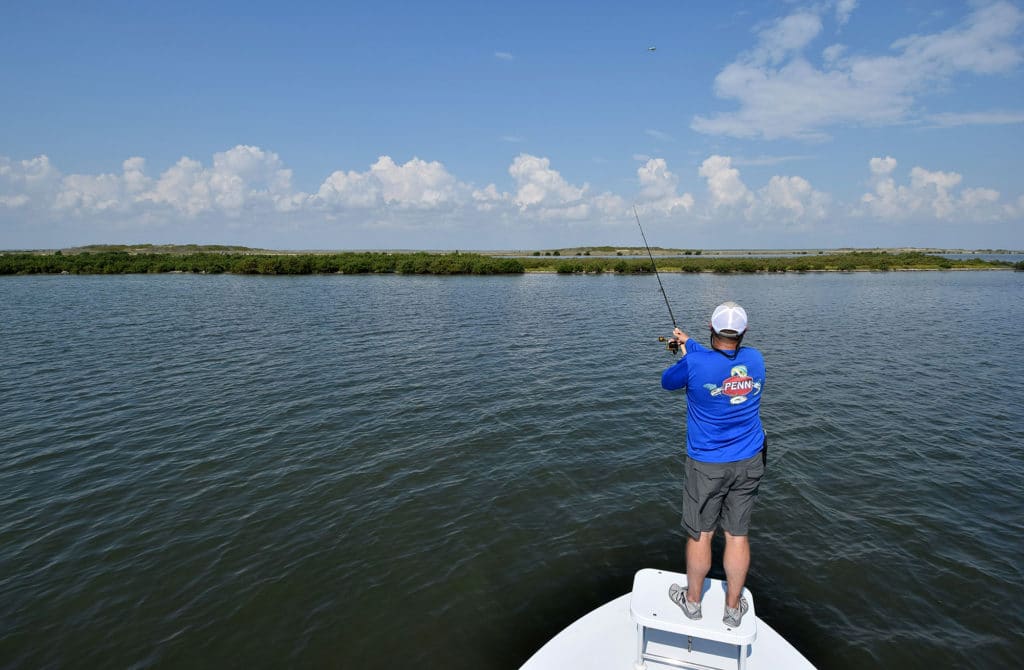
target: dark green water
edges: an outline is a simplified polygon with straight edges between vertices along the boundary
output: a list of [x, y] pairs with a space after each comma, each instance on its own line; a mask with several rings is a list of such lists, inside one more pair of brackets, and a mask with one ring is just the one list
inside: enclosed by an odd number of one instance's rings
[[[261, 277], [181, 276], [9, 277], [0, 282], [0, 667], [321, 667], [514, 668], [571, 621], [629, 589], [633, 573], [644, 566], [682, 570], [683, 398], [660, 390], [659, 373], [673, 359], [653, 340], [670, 330], [654, 277]], [[680, 322], [699, 336], [715, 303], [734, 298], [752, 315], [747, 343], [763, 350], [770, 370], [762, 408], [773, 450], [753, 523], [751, 586], [760, 615], [821, 668], [1015, 667], [1024, 653], [1024, 578], [1020, 556], [1024, 525], [1024, 392], [1017, 369], [1024, 319], [1024, 274], [1008, 272], [925, 272], [765, 276], [666, 275], [665, 286]]]

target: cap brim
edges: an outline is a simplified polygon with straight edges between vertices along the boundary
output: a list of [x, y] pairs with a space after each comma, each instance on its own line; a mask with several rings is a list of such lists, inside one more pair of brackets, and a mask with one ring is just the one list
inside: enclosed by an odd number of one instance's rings
[[737, 339], [744, 333], [729, 329], [723, 329], [719, 331], [714, 331], [716, 335], [729, 339]]

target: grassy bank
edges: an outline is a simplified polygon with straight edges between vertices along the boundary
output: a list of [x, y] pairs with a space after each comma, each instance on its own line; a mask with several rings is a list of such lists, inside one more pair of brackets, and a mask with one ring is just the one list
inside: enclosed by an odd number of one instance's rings
[[[557, 258], [553, 257], [505, 258], [474, 253], [384, 253], [370, 252], [289, 254], [213, 252], [187, 253], [130, 253], [123, 250], [68, 254], [12, 253], [0, 255], [0, 274], [108, 274], [180, 272], [218, 274], [222, 273], [275, 275], [396, 273], [445, 275], [462, 274], [482, 275], [533, 272], [554, 272], [562, 274], [608, 273], [641, 274], [652, 272], [651, 260], [638, 258]], [[918, 252], [894, 253], [868, 251], [814, 256], [751, 258], [718, 258], [703, 256], [669, 257], [659, 260], [658, 270], [664, 272], [769, 273], [828, 271], [860, 271], [1024, 268], [1021, 264], [976, 259], [954, 260]]]

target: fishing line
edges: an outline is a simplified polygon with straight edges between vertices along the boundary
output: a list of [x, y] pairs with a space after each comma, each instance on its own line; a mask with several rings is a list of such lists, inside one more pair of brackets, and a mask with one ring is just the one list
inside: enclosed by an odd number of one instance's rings
[[674, 328], [678, 327], [661, 280], [652, 254], [641, 225], [635, 205], [633, 205], [633, 211], [645, 245], [652, 263], [652, 265], [658, 281], [660, 290], [662, 294], [673, 324]]

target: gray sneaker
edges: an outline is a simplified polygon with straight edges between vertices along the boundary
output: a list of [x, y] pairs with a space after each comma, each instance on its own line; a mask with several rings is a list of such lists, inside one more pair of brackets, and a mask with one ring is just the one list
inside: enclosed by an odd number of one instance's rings
[[690, 619], [694, 620], [698, 620], [702, 619], [701, 602], [694, 603], [686, 599], [687, 588], [674, 583], [670, 585], [669, 594], [671, 600], [682, 609], [683, 613]]
[[723, 623], [728, 627], [733, 628], [739, 628], [743, 615], [745, 615], [749, 609], [749, 605], [745, 598], [741, 596], [738, 608], [731, 608], [726, 605], [724, 609]]

